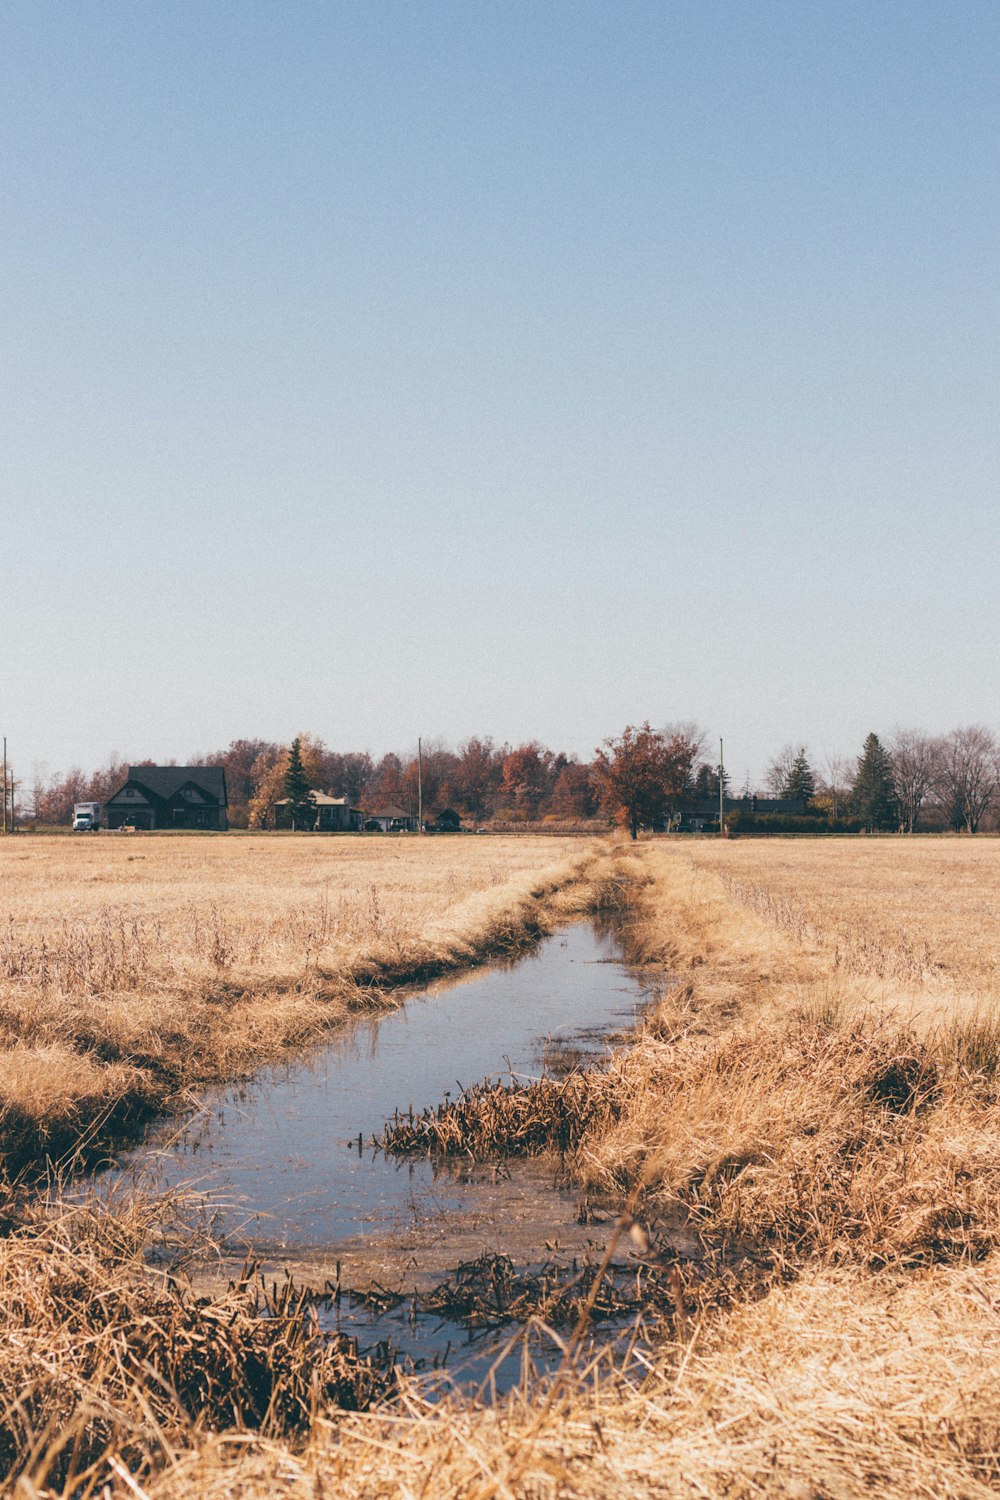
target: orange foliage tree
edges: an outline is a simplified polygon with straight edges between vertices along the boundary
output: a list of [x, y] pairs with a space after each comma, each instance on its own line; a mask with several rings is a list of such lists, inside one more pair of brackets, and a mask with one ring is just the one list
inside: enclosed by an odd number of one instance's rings
[[683, 796], [690, 778], [694, 749], [690, 736], [675, 733], [667, 737], [645, 722], [638, 727], [628, 725], [618, 739], [609, 738], [596, 753], [595, 770], [607, 802], [636, 839], [640, 825], [651, 825], [660, 820], [676, 798]]

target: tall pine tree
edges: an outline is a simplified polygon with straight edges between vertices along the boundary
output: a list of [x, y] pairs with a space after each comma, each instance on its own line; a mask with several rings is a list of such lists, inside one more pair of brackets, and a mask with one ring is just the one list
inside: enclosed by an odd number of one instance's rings
[[808, 761], [805, 747], [800, 747], [789, 769], [783, 792], [784, 797], [792, 799], [802, 799], [808, 803], [815, 795], [815, 778]]
[[854, 813], [863, 822], [867, 831], [872, 832], [897, 828], [899, 821], [898, 804], [889, 756], [874, 732], [867, 736], [860, 758], [851, 797]]
[[293, 830], [301, 826], [309, 827], [315, 817], [315, 808], [310, 797], [310, 785], [302, 762], [300, 738], [296, 737], [290, 747], [283, 782], [284, 795], [290, 803], [290, 807]]

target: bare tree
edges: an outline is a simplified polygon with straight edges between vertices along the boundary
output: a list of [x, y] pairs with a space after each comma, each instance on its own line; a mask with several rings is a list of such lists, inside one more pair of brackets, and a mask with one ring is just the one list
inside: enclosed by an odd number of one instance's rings
[[954, 730], [942, 740], [940, 782], [953, 823], [971, 834], [977, 833], [980, 822], [994, 800], [1000, 785], [1000, 746], [995, 735], [983, 726], [974, 725]]
[[36, 759], [32, 764], [32, 770], [29, 795], [32, 815], [36, 822], [41, 818], [44, 810], [45, 797], [49, 781], [49, 772], [47, 763]]
[[692, 765], [707, 757], [708, 734], [706, 730], [693, 720], [676, 720], [665, 724], [659, 731], [666, 740], [673, 740], [677, 745], [682, 746], [689, 755]]
[[799, 754], [800, 747], [793, 744], [786, 744], [767, 766], [764, 779], [767, 790], [776, 798], [783, 797], [797, 759]]
[[848, 757], [827, 754], [824, 757], [822, 770], [819, 777], [817, 801], [827, 804], [831, 818], [837, 818], [843, 815], [848, 806], [851, 790], [856, 772], [856, 763]]
[[940, 738], [927, 735], [920, 730], [896, 728], [888, 746], [899, 807], [908, 833], [914, 832], [922, 806], [942, 780], [943, 746]]

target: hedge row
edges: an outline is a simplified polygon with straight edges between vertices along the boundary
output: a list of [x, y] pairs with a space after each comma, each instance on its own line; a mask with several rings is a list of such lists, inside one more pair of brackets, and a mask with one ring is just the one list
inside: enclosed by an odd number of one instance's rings
[[726, 826], [731, 834], [767, 833], [772, 834], [824, 834], [859, 833], [864, 826], [861, 820], [853, 818], [831, 818], [823, 816], [776, 814], [755, 814], [733, 809], [726, 817]]

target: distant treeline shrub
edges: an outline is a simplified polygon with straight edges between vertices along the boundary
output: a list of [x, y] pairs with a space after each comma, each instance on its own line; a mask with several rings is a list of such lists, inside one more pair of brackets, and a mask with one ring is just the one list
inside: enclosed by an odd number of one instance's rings
[[726, 826], [731, 834], [843, 834], [858, 833], [863, 827], [862, 820], [856, 818], [828, 817], [820, 813], [801, 815], [779, 814], [757, 814], [735, 809], [726, 816]]

